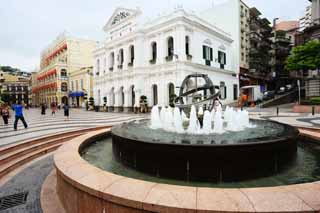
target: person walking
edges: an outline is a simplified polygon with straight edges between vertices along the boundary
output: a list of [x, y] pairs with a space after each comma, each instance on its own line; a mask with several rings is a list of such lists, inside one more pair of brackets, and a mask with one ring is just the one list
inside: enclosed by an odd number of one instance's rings
[[23, 109], [24, 107], [20, 100], [18, 103], [18, 104], [13, 105], [13, 108], [15, 112], [15, 113], [14, 130], [17, 131], [17, 124], [19, 120], [21, 120], [25, 128], [25, 129], [29, 127], [28, 126], [24, 118], [23, 113]]
[[44, 116], [45, 116], [46, 112], [46, 105], [43, 103], [41, 106], [41, 115]]
[[55, 102], [51, 103], [51, 108], [52, 114], [51, 112], [52, 116], [55, 115], [56, 109], [57, 108], [55, 103], [53, 103]]
[[4, 121], [4, 124], [7, 125], [8, 125], [8, 119], [10, 116], [9, 112], [9, 108], [7, 104], [4, 104], [1, 109], [1, 114]]
[[69, 105], [68, 104], [64, 104], [63, 108], [64, 110], [65, 121], [68, 120], [69, 122]]

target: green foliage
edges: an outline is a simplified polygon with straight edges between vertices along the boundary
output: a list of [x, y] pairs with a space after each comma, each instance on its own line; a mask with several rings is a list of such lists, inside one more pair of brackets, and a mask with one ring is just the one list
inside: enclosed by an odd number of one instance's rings
[[320, 97], [314, 97], [310, 99], [310, 103], [314, 105], [320, 105]]
[[290, 71], [307, 70], [312, 70], [319, 69], [320, 67], [320, 42], [318, 41], [310, 41], [304, 45], [298, 46], [294, 48], [293, 49], [290, 56], [288, 58], [286, 64], [286, 69]]

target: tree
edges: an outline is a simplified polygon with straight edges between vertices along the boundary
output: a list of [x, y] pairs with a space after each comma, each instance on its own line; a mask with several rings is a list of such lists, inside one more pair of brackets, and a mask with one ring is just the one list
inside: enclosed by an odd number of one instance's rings
[[298, 46], [294, 48], [293, 49], [290, 56], [288, 58], [286, 64], [286, 69], [290, 71], [309, 70], [313, 70], [320, 69], [320, 41], [310, 41], [304, 45]]

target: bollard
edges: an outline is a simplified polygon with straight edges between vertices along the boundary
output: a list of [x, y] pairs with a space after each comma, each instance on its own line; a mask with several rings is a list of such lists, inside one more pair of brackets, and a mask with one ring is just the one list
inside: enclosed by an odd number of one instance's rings
[[312, 116], [316, 115], [315, 114], [315, 108], [316, 107], [312, 106]]
[[277, 117], [279, 114], [279, 107], [277, 107]]

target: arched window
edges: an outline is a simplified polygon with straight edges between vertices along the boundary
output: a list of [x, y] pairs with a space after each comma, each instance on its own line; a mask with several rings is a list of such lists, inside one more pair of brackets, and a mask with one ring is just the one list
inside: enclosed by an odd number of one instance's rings
[[157, 85], [153, 84], [155, 85], [152, 85], [152, 93], [153, 97], [152, 95], [153, 99], [153, 105], [157, 105], [158, 103], [158, 94]]
[[100, 70], [100, 61], [101, 60], [97, 59], [96, 66], [97, 67], [96, 72], [96, 76], [99, 76]]
[[191, 57], [190, 50], [190, 40], [189, 36], [186, 36], [185, 39], [185, 54], [187, 55], [187, 59], [191, 59], [192, 55]]
[[130, 60], [128, 64], [129, 67], [133, 66], [134, 60], [134, 54], [135, 56], [134, 51], [134, 47], [132, 44], [129, 48], [129, 58]]
[[150, 62], [151, 64], [155, 64], [157, 59], [157, 44], [156, 42], [152, 42], [151, 45], [151, 58]]
[[120, 49], [119, 52], [118, 57], [118, 61], [119, 63], [118, 68], [121, 69], [123, 68], [124, 57], [124, 53], [123, 49]]
[[134, 107], [135, 103], [135, 96], [134, 85], [132, 85], [131, 88], [131, 106]]
[[120, 88], [121, 102], [121, 106], [123, 106], [125, 101], [125, 99], [124, 88], [122, 87]]
[[169, 105], [173, 105], [174, 103], [175, 97], [176, 99], [175, 94], [175, 88], [173, 83], [169, 83], [168, 86], [168, 91]]
[[167, 41], [167, 52], [168, 50], [166, 60], [168, 61], [172, 61], [174, 53], [174, 41], [173, 37], [169, 37]]
[[111, 52], [109, 58], [109, 63], [110, 65], [109, 70], [112, 71], [113, 71], [114, 67], [114, 52]]
[[61, 75], [61, 77], [67, 77], [67, 70], [65, 69], [61, 69], [60, 73]]
[[61, 91], [63, 92], [67, 92], [68, 90], [68, 86], [66, 82], [62, 82], [61, 85]]

